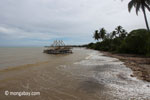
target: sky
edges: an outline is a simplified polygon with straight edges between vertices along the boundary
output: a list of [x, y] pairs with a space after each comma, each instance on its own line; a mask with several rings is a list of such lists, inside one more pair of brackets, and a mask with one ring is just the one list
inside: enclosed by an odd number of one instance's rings
[[[0, 46], [42, 46], [49, 45], [55, 40], [63, 40], [66, 44], [71, 45], [69, 44], [79, 45], [86, 44], [95, 41], [92, 37], [95, 30], [99, 29], [104, 27], [107, 31], [109, 33], [115, 29], [119, 25], [123, 26], [124, 29], [129, 32], [134, 29], [142, 28], [146, 28], [142, 11], [140, 11], [137, 17], [134, 8], [129, 14], [127, 5], [130, 0], [124, 0], [123, 2], [120, 0], [0, 0]], [[147, 11], [148, 22], [150, 23], [150, 12]]]

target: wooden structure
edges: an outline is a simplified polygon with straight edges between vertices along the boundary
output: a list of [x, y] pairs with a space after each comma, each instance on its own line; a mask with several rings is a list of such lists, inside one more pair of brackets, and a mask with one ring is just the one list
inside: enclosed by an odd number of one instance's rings
[[61, 40], [55, 40], [51, 46], [46, 46], [46, 49], [42, 52], [49, 54], [63, 54], [72, 53], [72, 48], [68, 46], [66, 46], [64, 42]]

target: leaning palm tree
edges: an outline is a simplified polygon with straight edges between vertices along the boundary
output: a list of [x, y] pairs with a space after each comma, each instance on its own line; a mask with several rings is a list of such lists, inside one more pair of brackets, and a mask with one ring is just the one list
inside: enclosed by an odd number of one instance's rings
[[144, 16], [147, 29], [149, 32], [149, 27], [148, 23], [145, 9], [148, 9], [146, 10], [150, 11], [150, 0], [131, 0], [128, 5], [128, 7], [129, 13], [134, 6], [136, 10], [136, 14], [138, 15], [139, 10], [142, 9]]
[[95, 32], [93, 38], [98, 41], [100, 38], [98, 31], [99, 30], [95, 30]]

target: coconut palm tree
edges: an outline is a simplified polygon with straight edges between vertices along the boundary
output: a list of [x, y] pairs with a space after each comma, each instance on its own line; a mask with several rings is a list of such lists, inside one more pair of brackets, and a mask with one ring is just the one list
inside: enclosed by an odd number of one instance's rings
[[113, 31], [111, 34], [111, 39], [115, 37], [116, 37], [116, 31]]
[[100, 38], [98, 31], [99, 30], [95, 30], [93, 38], [98, 41]]
[[136, 10], [136, 14], [138, 15], [139, 10], [142, 9], [144, 16], [147, 29], [149, 32], [149, 27], [147, 19], [146, 12], [145, 10], [148, 9], [146, 10], [150, 11], [150, 0], [131, 0], [128, 5], [128, 7], [129, 13], [134, 6]]
[[122, 29], [121, 34], [118, 36], [123, 39], [128, 35], [126, 34], [128, 34], [125, 29]]
[[104, 40], [105, 39], [106, 31], [104, 28], [101, 28], [99, 34], [101, 39]]
[[120, 34], [122, 31], [123, 27], [122, 26], [118, 26], [115, 28], [116, 34]]

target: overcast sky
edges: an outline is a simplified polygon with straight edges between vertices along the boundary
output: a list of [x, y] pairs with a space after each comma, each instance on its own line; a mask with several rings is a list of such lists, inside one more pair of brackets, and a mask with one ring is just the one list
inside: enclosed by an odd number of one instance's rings
[[[99, 29], [103, 27], [109, 32], [113, 31], [116, 26], [121, 25], [129, 32], [134, 29], [141, 28], [146, 28], [145, 25], [143, 14], [141, 11], [137, 17], [134, 8], [131, 13], [128, 12], [127, 5], [130, 0], [125, 0], [122, 2], [119, 0], [0, 0], [0, 46], [39, 46], [50, 45], [53, 40], [63, 40], [67, 44], [84, 44], [95, 41], [92, 37], [94, 30]], [[149, 22], [150, 24], [150, 12], [147, 12]]]

